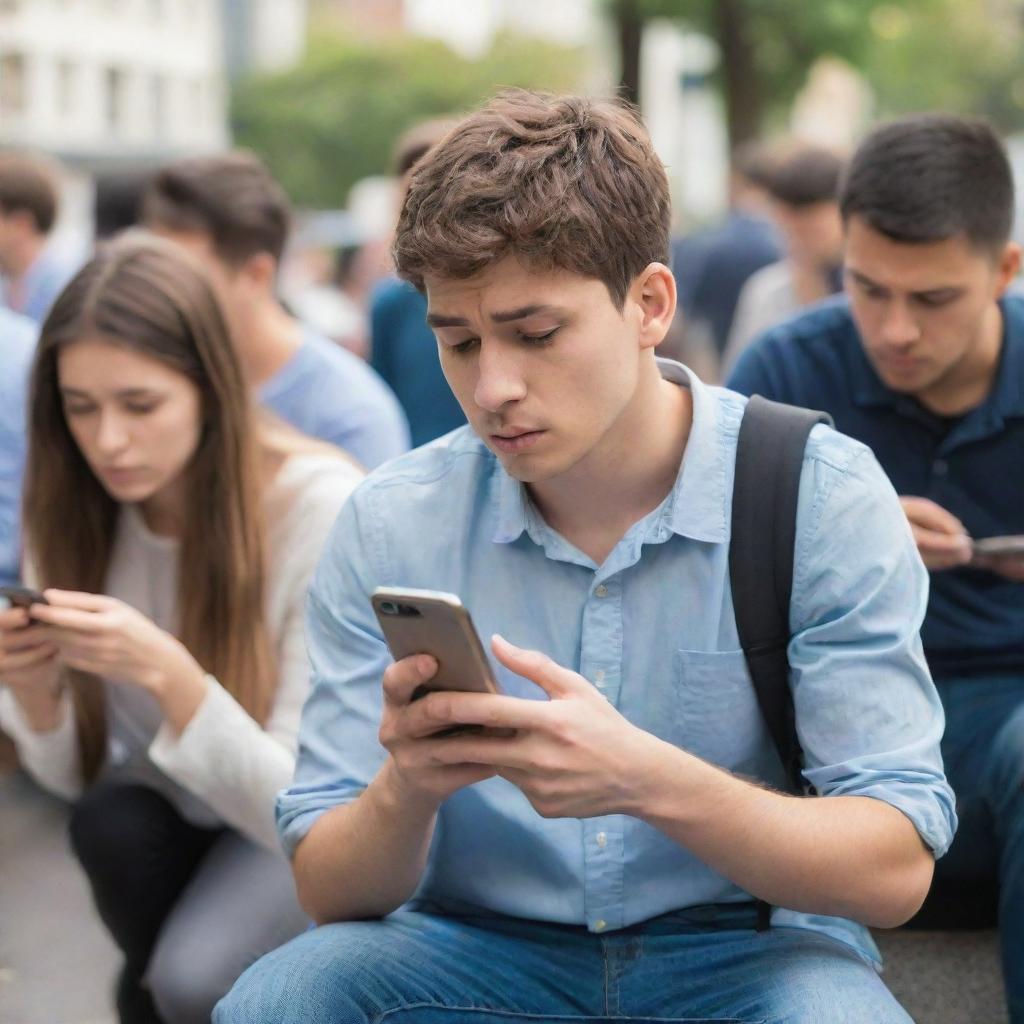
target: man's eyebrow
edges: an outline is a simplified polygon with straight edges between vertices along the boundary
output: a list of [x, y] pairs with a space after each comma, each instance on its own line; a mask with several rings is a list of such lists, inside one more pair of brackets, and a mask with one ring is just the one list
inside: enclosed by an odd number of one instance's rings
[[[496, 323], [507, 323], [527, 318], [531, 316], [543, 313], [552, 313], [564, 315], [565, 311], [559, 307], [545, 304], [533, 304], [511, 310], [498, 312], [491, 315], [490, 319]], [[461, 326], [468, 326], [468, 319], [461, 317], [450, 316], [442, 313], [429, 313], [426, 319], [429, 326], [439, 328]]]
[[879, 290], [888, 290], [882, 285], [872, 279], [867, 275], [852, 267], [846, 267], [848, 274], [860, 283]]

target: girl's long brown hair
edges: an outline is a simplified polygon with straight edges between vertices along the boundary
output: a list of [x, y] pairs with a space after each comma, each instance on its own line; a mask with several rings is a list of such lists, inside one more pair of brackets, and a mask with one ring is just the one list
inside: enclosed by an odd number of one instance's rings
[[[177, 586], [178, 637], [205, 670], [213, 674], [258, 723], [266, 720], [274, 689], [275, 671], [264, 618], [264, 532], [261, 495], [261, 452], [247, 387], [221, 308], [201, 268], [170, 243], [137, 234], [115, 242], [93, 258], [64, 289], [43, 324], [31, 382], [29, 445], [24, 501], [26, 548], [43, 586], [97, 593], [104, 591], [119, 509], [92, 472], [67, 427], [58, 380], [60, 350], [85, 338], [100, 338], [155, 358], [191, 379], [200, 390], [202, 425], [199, 443], [186, 469], [186, 507], [181, 537]], [[78, 671], [70, 673], [84, 780], [91, 782], [102, 766], [106, 751], [106, 707], [100, 679]]]

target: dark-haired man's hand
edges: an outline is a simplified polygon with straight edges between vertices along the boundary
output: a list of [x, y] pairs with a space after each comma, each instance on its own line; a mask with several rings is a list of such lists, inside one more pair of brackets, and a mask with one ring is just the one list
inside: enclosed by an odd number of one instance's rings
[[930, 570], [944, 570], [968, 564], [972, 557], [971, 539], [963, 525], [956, 517], [928, 498], [901, 496], [900, 501], [909, 522], [918, 550], [925, 565]]

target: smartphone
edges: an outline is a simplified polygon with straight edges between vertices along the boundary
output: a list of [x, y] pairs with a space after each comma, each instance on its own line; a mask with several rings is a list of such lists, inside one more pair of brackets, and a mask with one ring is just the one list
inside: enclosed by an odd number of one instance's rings
[[486, 693], [501, 693], [469, 613], [456, 595], [432, 590], [379, 587], [371, 596], [372, 605], [391, 653], [396, 661], [417, 654], [429, 654], [437, 660], [437, 673], [414, 694], [413, 700], [432, 690], [456, 690]]
[[10, 603], [11, 607], [29, 608], [32, 604], [49, 604], [42, 593], [33, 589], [15, 586], [0, 586], [0, 597], [6, 598]]
[[973, 554], [977, 556], [1015, 556], [1024, 558], [1024, 535], [1014, 535], [983, 538], [973, 542]]

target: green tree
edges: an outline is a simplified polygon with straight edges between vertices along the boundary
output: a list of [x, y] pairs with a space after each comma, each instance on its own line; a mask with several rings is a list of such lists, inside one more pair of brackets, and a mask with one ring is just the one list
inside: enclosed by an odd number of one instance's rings
[[497, 37], [489, 53], [479, 61], [464, 59], [437, 41], [406, 37], [364, 41], [318, 31], [302, 64], [284, 73], [254, 76], [240, 82], [232, 95], [232, 119], [235, 141], [259, 153], [298, 205], [321, 209], [344, 206], [350, 186], [367, 175], [386, 173], [395, 138], [417, 121], [471, 109], [501, 87], [513, 86], [565, 90], [577, 89], [585, 66], [582, 52], [508, 34]]
[[721, 55], [714, 78], [722, 93], [731, 144], [759, 135], [771, 113], [788, 107], [817, 57], [838, 55], [862, 71], [878, 96], [879, 114], [934, 108], [987, 114], [1005, 128], [1020, 127], [1024, 106], [1024, 72], [1020, 65], [1022, 0], [813, 0], [605, 0], [619, 38], [623, 93], [634, 98], [638, 96], [640, 36], [643, 24], [653, 18], [672, 18], [716, 40]]

